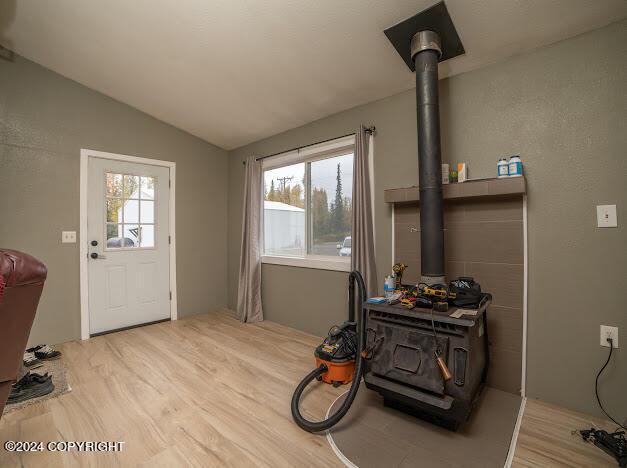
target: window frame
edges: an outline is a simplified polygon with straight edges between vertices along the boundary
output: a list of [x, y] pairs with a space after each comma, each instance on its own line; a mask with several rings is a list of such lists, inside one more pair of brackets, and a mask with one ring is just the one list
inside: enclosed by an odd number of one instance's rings
[[[157, 226], [158, 222], [157, 203], [157, 189], [159, 181], [157, 175], [142, 175], [133, 173], [119, 172], [107, 169], [104, 172], [104, 201], [104, 227], [103, 238], [104, 240], [103, 251], [111, 253], [126, 251], [141, 251], [155, 250], [158, 248], [157, 241]], [[141, 191], [141, 177], [154, 179], [154, 192], [152, 200], [142, 199], [140, 193], [137, 199], [129, 198], [125, 198], [123, 192], [121, 197], [109, 197], [106, 192], [107, 174], [119, 174], [123, 178], [127, 176], [139, 178], [139, 186]], [[139, 246], [108, 247], [107, 243], [108, 225], [135, 225], [139, 228], [140, 236], [138, 240], [141, 245], [141, 226], [153, 226], [153, 246]], [[125, 223], [123, 214], [122, 222], [114, 223], [107, 220], [107, 206], [106, 204], [108, 199], [119, 199], [123, 201], [136, 200], [138, 203], [138, 219], [137, 223]], [[141, 223], [141, 201], [153, 201], [153, 223]]]
[[[350, 154], [354, 157], [355, 147], [355, 135], [345, 137], [283, 153], [262, 160], [261, 209], [260, 249], [262, 253], [261, 260], [263, 264], [268, 264], [348, 272], [351, 267], [351, 257], [330, 256], [311, 254], [313, 228], [310, 203], [311, 177], [311, 163], [318, 161]], [[266, 255], [264, 234], [265, 230], [264, 208], [265, 190], [265, 171], [301, 163], [305, 164], [304, 200], [305, 212], [305, 231], [306, 247], [304, 256], [292, 256]]]

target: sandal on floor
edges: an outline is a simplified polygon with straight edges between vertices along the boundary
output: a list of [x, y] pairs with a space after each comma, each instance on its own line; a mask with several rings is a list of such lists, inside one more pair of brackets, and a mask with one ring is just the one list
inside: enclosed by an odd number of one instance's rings
[[45, 345], [39, 345], [28, 349], [25, 351], [34, 353], [35, 357], [40, 360], [52, 360], [60, 358], [61, 352], [55, 350], [52, 346], [44, 344]]
[[35, 355], [33, 352], [26, 351], [23, 356], [23, 364], [25, 368], [30, 369], [34, 369], [42, 366], [43, 364]]

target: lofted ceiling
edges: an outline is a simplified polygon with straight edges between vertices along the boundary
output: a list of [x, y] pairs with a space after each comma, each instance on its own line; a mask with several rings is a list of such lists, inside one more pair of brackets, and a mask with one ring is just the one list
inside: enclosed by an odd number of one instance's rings
[[[409, 89], [414, 85], [413, 76], [384, 35], [382, 30], [436, 3], [434, 0], [4, 0], [0, 1], [0, 43], [19, 54], [69, 78], [127, 104], [223, 148], [232, 149], [349, 108]], [[627, 16], [626, 0], [446, 0], [446, 4], [467, 52], [441, 65], [441, 76], [450, 76], [481, 67], [507, 57], [595, 29]]]

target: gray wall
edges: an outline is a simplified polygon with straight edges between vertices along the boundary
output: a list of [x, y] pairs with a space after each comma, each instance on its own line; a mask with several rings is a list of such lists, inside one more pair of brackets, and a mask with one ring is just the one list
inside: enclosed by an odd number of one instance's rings
[[[494, 177], [499, 156], [521, 153], [528, 181], [529, 277], [527, 394], [587, 413], [598, 413], [594, 396], [594, 378], [608, 351], [599, 346], [599, 324], [619, 325], [625, 342], [627, 323], [624, 300], [627, 275], [626, 223], [627, 219], [626, 159], [627, 133], [625, 110], [627, 106], [627, 22], [623, 22], [441, 82], [443, 159], [450, 162], [467, 161], [471, 178]], [[376, 245], [380, 284], [392, 263], [391, 207], [383, 202], [383, 189], [417, 184], [415, 100], [413, 90], [361, 106], [230, 152], [229, 166], [229, 305], [235, 307], [241, 223], [243, 159], [250, 154], [262, 155], [352, 132], [362, 122], [377, 127], [375, 154], [375, 203]], [[340, 291], [344, 287], [345, 274], [266, 265], [263, 270], [264, 306], [266, 317], [322, 336], [331, 324], [345, 318], [344, 298]], [[601, 395], [610, 411], [622, 419], [627, 415], [627, 401], [623, 398], [627, 379], [627, 360], [621, 348], [601, 381]], [[618, 204], [619, 229], [596, 229], [595, 204]], [[291, 287], [300, 288], [296, 299], [292, 290], [282, 296]]]
[[227, 215], [227, 152], [22, 58], [16, 57], [14, 64], [0, 59], [0, 246], [26, 251], [45, 262], [49, 270], [49, 275], [30, 338], [31, 343], [45, 342], [56, 343], [80, 338], [79, 279], [79, 244], [61, 244], [61, 230], [79, 230], [79, 171], [80, 149], [86, 148], [177, 162], [177, 244], [178, 308], [180, 317], [226, 306], [227, 229], [223, 221]]

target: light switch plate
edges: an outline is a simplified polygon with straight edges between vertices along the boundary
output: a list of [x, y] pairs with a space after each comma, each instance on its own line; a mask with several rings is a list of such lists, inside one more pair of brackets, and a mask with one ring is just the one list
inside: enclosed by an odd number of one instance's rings
[[619, 348], [619, 344], [618, 327], [602, 325], [600, 327], [600, 345], [606, 347], [611, 347], [607, 341], [607, 337], [612, 339], [612, 348]]
[[76, 243], [76, 231], [63, 231], [62, 234], [62, 243]]
[[617, 227], [617, 222], [616, 205], [597, 205], [597, 223], [598, 227], [602, 228]]

